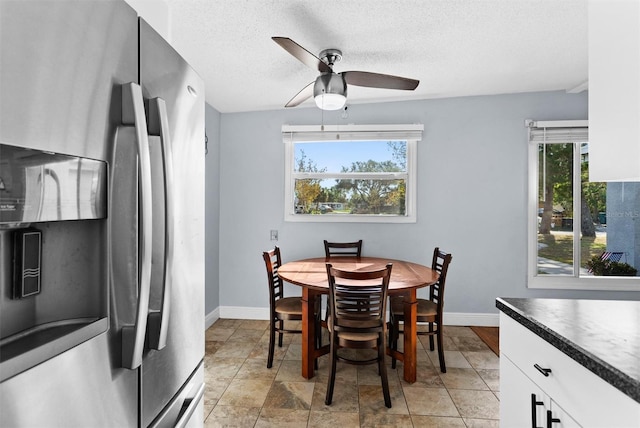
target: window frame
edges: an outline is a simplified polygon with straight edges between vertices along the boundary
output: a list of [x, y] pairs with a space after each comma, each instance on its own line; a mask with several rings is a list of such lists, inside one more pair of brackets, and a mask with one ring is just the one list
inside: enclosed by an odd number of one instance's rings
[[[421, 140], [424, 127], [419, 123], [409, 125], [347, 125], [335, 126], [301, 125], [295, 126], [283, 125], [282, 130], [285, 153], [284, 219], [287, 222], [357, 223], [415, 223], [417, 219], [417, 142]], [[294, 203], [295, 180], [301, 178], [333, 179], [338, 177], [345, 178], [372, 179], [405, 179], [406, 187], [405, 215], [361, 215], [357, 214], [339, 215], [326, 215], [296, 214]], [[295, 159], [294, 147], [296, 143], [312, 142], [316, 143], [341, 141], [405, 141], [407, 145], [406, 172], [372, 173], [294, 173]]]
[[[538, 201], [538, 174], [539, 168], [538, 145], [541, 141], [532, 141], [531, 134], [532, 128], [588, 128], [588, 120], [542, 121], [526, 120], [525, 125], [527, 132], [528, 156], [528, 215], [527, 240], [528, 244], [527, 281], [527, 287], [533, 289], [557, 289], [603, 291], [640, 291], [640, 282], [637, 277], [579, 276], [580, 252], [580, 228], [574, 228], [573, 234], [574, 276], [544, 275], [538, 275], [538, 221], [537, 217]], [[574, 195], [579, 195], [581, 186], [580, 167], [573, 167], [573, 189]], [[580, 165], [581, 158], [580, 145], [583, 141], [567, 141], [563, 143], [572, 143], [574, 147], [573, 154], [574, 165]], [[581, 207], [574, 196], [573, 219], [581, 218]]]

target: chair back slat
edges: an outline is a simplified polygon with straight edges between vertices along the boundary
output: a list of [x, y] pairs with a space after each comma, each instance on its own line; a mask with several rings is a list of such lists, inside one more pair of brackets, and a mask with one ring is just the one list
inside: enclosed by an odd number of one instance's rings
[[329, 258], [333, 256], [344, 256], [361, 257], [362, 247], [363, 240], [352, 242], [329, 242], [326, 240], [324, 240], [325, 253], [325, 257]]
[[439, 276], [438, 280], [430, 289], [430, 300], [437, 304], [440, 312], [444, 303], [444, 293], [446, 282], [446, 278], [449, 265], [452, 259], [452, 254], [442, 251], [437, 246], [434, 250], [432, 261], [432, 269], [438, 272]]
[[282, 264], [280, 250], [278, 246], [275, 246], [273, 250], [263, 252], [263, 257], [265, 262], [269, 287], [269, 291], [270, 305], [272, 309], [275, 308], [275, 302], [283, 297], [283, 283], [278, 274], [278, 270]]
[[330, 289], [329, 298], [333, 320], [333, 326], [338, 331], [375, 331], [385, 327], [386, 307], [388, 288], [392, 264], [388, 264], [385, 268], [373, 271], [345, 271], [334, 268], [327, 262], [327, 271]]

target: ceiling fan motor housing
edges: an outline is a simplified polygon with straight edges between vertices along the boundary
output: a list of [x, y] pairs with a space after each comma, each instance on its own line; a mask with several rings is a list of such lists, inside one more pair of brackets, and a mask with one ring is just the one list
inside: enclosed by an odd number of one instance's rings
[[330, 109], [337, 110], [343, 107], [347, 94], [347, 85], [342, 75], [343, 74], [329, 73], [322, 73], [316, 80], [314, 86], [314, 99], [320, 95], [328, 95], [329, 99], [333, 96], [339, 96], [342, 101], [341, 103], [337, 103], [325, 102], [323, 108], [328, 110]]

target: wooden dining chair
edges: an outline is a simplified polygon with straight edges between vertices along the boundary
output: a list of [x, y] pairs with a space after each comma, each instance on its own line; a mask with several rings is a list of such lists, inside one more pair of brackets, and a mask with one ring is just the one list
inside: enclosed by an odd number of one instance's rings
[[361, 257], [362, 247], [363, 240], [359, 240], [354, 242], [329, 242], [326, 240], [324, 240], [325, 255], [327, 259], [333, 256], [350, 256]]
[[[276, 245], [273, 250], [262, 252], [266, 267], [269, 289], [270, 313], [270, 326], [269, 347], [267, 363], [267, 368], [272, 368], [275, 348], [275, 340], [276, 332], [278, 335], [278, 346], [282, 348], [283, 338], [283, 333], [292, 333], [301, 334], [302, 330], [291, 329], [285, 328], [284, 321], [302, 321], [302, 302], [301, 297], [285, 297], [283, 292], [284, 284], [278, 274], [278, 270], [282, 264], [280, 248]], [[316, 347], [318, 344], [320, 331], [319, 306], [317, 303], [315, 308], [316, 324]], [[314, 362], [317, 370], [317, 360]]]
[[[437, 246], [434, 250], [432, 260], [432, 269], [439, 273], [439, 278], [437, 282], [430, 287], [429, 299], [418, 299], [417, 308], [417, 323], [428, 323], [428, 331], [421, 331], [415, 330], [418, 335], [429, 335], [430, 350], [434, 351], [434, 336], [436, 337], [439, 357], [440, 371], [446, 374], [446, 369], [443, 345], [443, 331], [442, 324], [446, 278], [449, 265], [452, 259], [452, 254], [441, 251]], [[399, 296], [390, 299], [391, 303], [390, 313], [389, 334], [390, 347], [396, 351], [400, 331], [399, 324], [404, 322], [404, 298]], [[396, 360], [392, 357], [392, 368], [396, 368]]]
[[[325, 400], [325, 405], [331, 405], [336, 375], [336, 366], [338, 360], [357, 365], [377, 363], [382, 382], [385, 407], [392, 408], [385, 362], [386, 344], [386, 305], [389, 282], [392, 268], [392, 264], [387, 264], [385, 268], [373, 271], [345, 271], [334, 268], [328, 262], [326, 266], [329, 285], [329, 303], [331, 307], [331, 314], [328, 321], [328, 327], [330, 334], [330, 356], [331, 360], [330, 373]], [[364, 360], [357, 360], [341, 357], [337, 351], [341, 348], [368, 349], [377, 349], [376, 357]]]
[[[363, 240], [362, 239], [352, 242], [330, 242], [324, 239], [325, 256], [328, 261], [332, 257], [341, 257], [346, 256], [357, 257], [361, 257]], [[327, 301], [326, 310], [323, 325], [325, 328], [327, 325], [327, 321], [330, 314], [330, 306]]]

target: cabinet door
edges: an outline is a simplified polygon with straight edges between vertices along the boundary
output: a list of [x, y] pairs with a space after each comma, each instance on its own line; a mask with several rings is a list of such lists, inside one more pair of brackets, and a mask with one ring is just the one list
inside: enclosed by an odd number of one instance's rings
[[501, 353], [500, 358], [500, 425], [506, 427], [519, 427], [544, 428], [547, 415], [547, 410], [551, 409], [550, 404], [550, 399], [505, 355]]
[[554, 428], [578, 428], [581, 426], [555, 402], [551, 400], [551, 409], [547, 413], [545, 417], [546, 426]]

